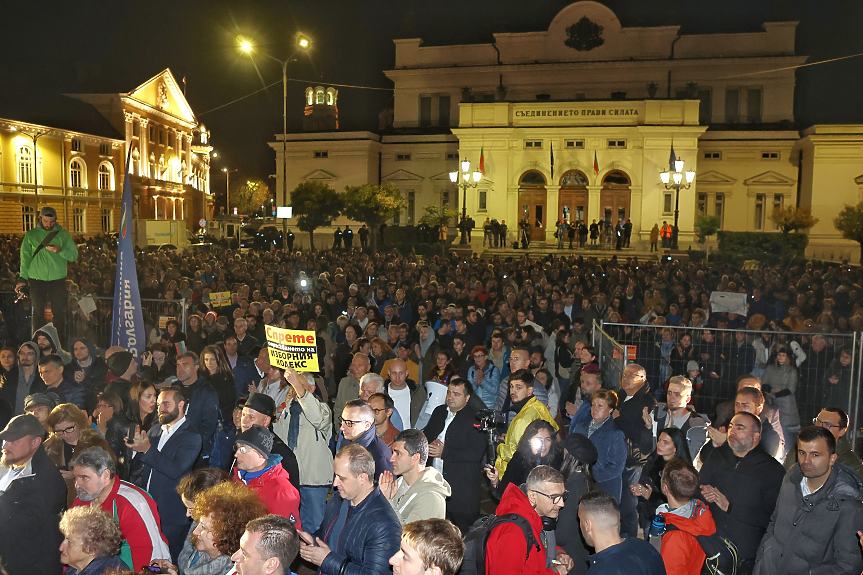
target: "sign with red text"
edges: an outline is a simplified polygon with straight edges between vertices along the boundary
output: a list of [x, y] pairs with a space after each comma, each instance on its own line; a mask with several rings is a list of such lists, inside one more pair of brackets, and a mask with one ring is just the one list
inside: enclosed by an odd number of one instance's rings
[[270, 363], [282, 369], [292, 368], [299, 372], [319, 372], [317, 349], [317, 337], [314, 331], [288, 330], [267, 325], [265, 329]]

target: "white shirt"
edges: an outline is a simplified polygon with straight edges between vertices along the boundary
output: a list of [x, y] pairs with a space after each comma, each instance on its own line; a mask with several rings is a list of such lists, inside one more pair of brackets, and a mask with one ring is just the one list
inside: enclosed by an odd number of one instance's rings
[[400, 390], [395, 389], [390, 385], [388, 392], [395, 404], [395, 408], [399, 415], [403, 424], [404, 429], [409, 429], [411, 426], [411, 392], [408, 386]]
[[805, 477], [803, 477], [800, 484], [803, 498], [809, 496], [817, 492], [823, 485], [817, 489], [813, 491], [810, 488], [808, 484], [808, 479]]
[[[436, 439], [440, 440], [441, 442], [445, 443], [447, 430], [450, 425], [454, 419], [456, 414], [449, 409], [447, 409], [447, 413], [444, 426], [441, 432]], [[444, 465], [442, 457], [434, 458], [433, 467], [442, 474]]]
[[[157, 446], [157, 450], [160, 451], [168, 441], [177, 431], [185, 420], [185, 414], [169, 426], [165, 424], [160, 427], [162, 432]], [[152, 470], [147, 481], [146, 491], [150, 491], [150, 484], [152, 477]]]

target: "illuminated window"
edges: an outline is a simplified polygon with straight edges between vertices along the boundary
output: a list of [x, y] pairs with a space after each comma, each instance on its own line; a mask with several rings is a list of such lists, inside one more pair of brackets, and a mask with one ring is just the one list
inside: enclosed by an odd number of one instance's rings
[[110, 165], [106, 163], [103, 163], [99, 166], [98, 179], [99, 190], [114, 190], [113, 179], [113, 171]]
[[84, 167], [82, 161], [78, 159], [73, 159], [70, 164], [70, 186], [74, 188], [79, 188], [83, 187], [84, 177]]
[[758, 230], [762, 230], [764, 229], [766, 205], [766, 194], [756, 194], [755, 206], [754, 229]]
[[22, 230], [25, 232], [35, 227], [35, 208], [31, 206], [22, 206]]
[[113, 231], [113, 211], [110, 209], [102, 209], [101, 221], [102, 229], [102, 233], [107, 233]]
[[315, 104], [324, 104], [325, 102], [325, 93], [323, 89], [324, 88], [317, 88], [315, 94]]
[[73, 232], [79, 233], [83, 233], [85, 230], [85, 210], [82, 208], [73, 208]]
[[306, 104], [311, 107], [314, 103], [314, 91], [310, 88], [309, 87], [306, 91]]
[[24, 184], [34, 184], [34, 172], [33, 151], [27, 146], [21, 146], [18, 150], [18, 182]]

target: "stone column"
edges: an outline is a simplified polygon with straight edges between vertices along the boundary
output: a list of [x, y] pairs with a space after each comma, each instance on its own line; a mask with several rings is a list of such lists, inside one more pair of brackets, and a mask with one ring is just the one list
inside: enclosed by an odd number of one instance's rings
[[148, 127], [149, 121], [147, 118], [140, 118], [139, 146], [141, 150], [139, 150], [141, 161], [141, 175], [147, 177], [152, 177], [149, 171], [149, 153], [148, 149], [149, 139], [149, 131]]
[[185, 175], [186, 177], [186, 182], [190, 184], [195, 184], [192, 176], [193, 172], [192, 153], [191, 148], [191, 144], [193, 139], [191, 134], [182, 134], [185, 143], [186, 149], [186, 159], [187, 171]]
[[600, 205], [602, 185], [587, 186], [589, 196], [588, 201], [588, 212], [586, 215], [588, 225], [595, 219], [599, 221], [601, 217]]

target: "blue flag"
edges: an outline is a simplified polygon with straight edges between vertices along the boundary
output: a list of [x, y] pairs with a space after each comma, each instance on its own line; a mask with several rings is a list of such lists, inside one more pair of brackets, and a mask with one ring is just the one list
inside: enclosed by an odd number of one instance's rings
[[676, 171], [675, 167], [675, 163], [677, 159], [674, 151], [673, 144], [673, 140], [672, 140], [670, 156], [669, 163], [669, 170], [670, 172], [674, 172]]
[[118, 237], [117, 262], [111, 335], [111, 345], [125, 348], [136, 358], [140, 357], [146, 346], [146, 331], [144, 325], [135, 258], [133, 238], [133, 207], [129, 168], [129, 159], [127, 159], [123, 190], [121, 216]]

